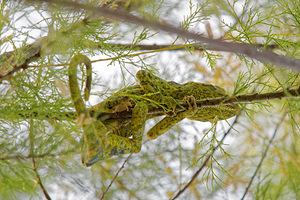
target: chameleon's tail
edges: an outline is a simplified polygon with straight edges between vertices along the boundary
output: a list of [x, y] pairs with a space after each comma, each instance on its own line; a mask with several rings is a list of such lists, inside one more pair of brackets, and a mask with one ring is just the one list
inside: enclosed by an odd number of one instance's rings
[[77, 65], [81, 63], [85, 64], [87, 72], [87, 76], [84, 94], [84, 99], [87, 101], [89, 98], [91, 88], [92, 76], [91, 64], [90, 60], [87, 56], [80, 54], [74, 56], [71, 60], [69, 68], [69, 84], [71, 95], [72, 100], [74, 104], [76, 111], [78, 115], [83, 114], [87, 115], [87, 110], [85, 105], [82, 99], [80, 90], [78, 85], [77, 78]]
[[[84, 98], [86, 101], [88, 100], [91, 88], [92, 75], [91, 70], [91, 63], [88, 57], [80, 54], [74, 56], [71, 60], [68, 73], [69, 77], [69, 84], [71, 96], [78, 117], [81, 117], [83, 114], [85, 118], [89, 117], [88, 111], [85, 105], [81, 96], [81, 93], [78, 85], [77, 76], [77, 65], [81, 64], [81, 63], [85, 64], [87, 72], [87, 76], [84, 94]], [[92, 131], [90, 132], [91, 127], [83, 125], [84, 130], [85, 134], [82, 137], [81, 142], [80, 140], [81, 145], [81, 149], [82, 155], [81, 154], [83, 165], [87, 159], [88, 154], [89, 138], [95, 136], [93, 135], [95, 128], [94, 130], [92, 125]]]

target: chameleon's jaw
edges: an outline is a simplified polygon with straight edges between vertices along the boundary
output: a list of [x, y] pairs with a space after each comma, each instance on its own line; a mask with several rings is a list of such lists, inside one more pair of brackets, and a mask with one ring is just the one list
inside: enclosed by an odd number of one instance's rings
[[101, 160], [100, 157], [101, 156], [96, 155], [98, 156], [95, 156], [87, 162], [84, 161], [86, 160], [82, 160], [82, 164], [87, 167], [89, 167], [95, 163]]
[[89, 156], [91, 155], [89, 155], [91, 151], [90, 151], [86, 149], [81, 152], [83, 152], [82, 155], [82, 164], [87, 167], [91, 166], [92, 165], [101, 160], [104, 160], [103, 153], [104, 152], [100, 150], [97, 154], [91, 157]]
[[105, 147], [103, 150], [101, 147], [101, 145], [98, 145], [96, 149], [90, 146], [93, 146], [88, 144], [85, 144], [82, 149], [82, 164], [87, 167], [88, 167], [98, 162], [99, 161], [107, 159], [115, 155], [120, 155], [125, 154], [125, 150], [121, 148], [115, 147], [109, 150], [109, 147]]

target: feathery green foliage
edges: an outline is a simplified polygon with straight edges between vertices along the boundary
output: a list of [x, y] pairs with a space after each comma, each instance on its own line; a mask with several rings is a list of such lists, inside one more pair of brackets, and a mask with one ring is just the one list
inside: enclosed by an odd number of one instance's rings
[[[105, 195], [105, 199], [154, 199], [158, 197], [166, 199], [180, 195], [179, 199], [214, 199], [220, 196], [227, 198], [241, 198], [245, 192], [246, 197], [260, 199], [299, 199], [299, 169], [300, 98], [294, 97], [276, 100], [258, 101], [253, 100], [239, 105], [243, 110], [236, 118], [212, 124], [185, 120], [155, 140], [149, 142], [145, 136], [141, 152], [130, 157], [124, 168], [120, 168], [127, 156], [121, 155], [102, 161], [90, 168], [82, 167], [80, 159], [80, 138], [82, 134], [68, 91], [67, 79], [68, 65], [74, 54], [81, 53], [86, 55], [93, 61], [93, 82], [91, 100], [85, 104], [89, 107], [100, 102], [115, 91], [136, 83], [134, 74], [141, 69], [147, 69], [166, 80], [182, 83], [190, 81], [208, 82], [226, 89], [226, 93], [236, 95], [286, 91], [300, 86], [299, 73], [290, 69], [280, 67], [238, 54], [214, 50], [208, 44], [200, 48], [197, 41], [184, 38], [154, 29], [111, 19], [90, 12], [84, 9], [77, 10], [64, 7], [51, 1], [40, 3], [43, 1], [1, 1], [0, 22], [0, 47], [1, 51], [0, 66], [0, 199], [38, 199], [45, 198], [45, 192], [53, 199], [99, 199], [119, 169], [120, 173]], [[184, 29], [229, 42], [243, 43], [296, 60], [300, 60], [300, 9], [300, 2], [295, 0], [259, 1], [255, 0], [237, 1], [194, 0], [186, 1], [153, 1], [136, 6], [137, 1], [127, 0], [124, 10], [134, 15], [158, 22], [171, 24]], [[93, 7], [101, 7], [101, 1], [86, 0], [77, 2]], [[158, 121], [157, 119], [147, 121], [146, 131]], [[273, 135], [267, 154], [263, 156], [269, 142]], [[79, 77], [83, 83], [86, 75], [82, 73]], [[248, 185], [250, 191], [244, 192]], [[201, 173], [192, 177], [197, 171]], [[191, 184], [184, 190], [190, 180]], [[136, 5], [131, 7], [130, 2]], [[218, 144], [222, 145], [216, 150]], [[200, 168], [205, 163], [206, 167]]]

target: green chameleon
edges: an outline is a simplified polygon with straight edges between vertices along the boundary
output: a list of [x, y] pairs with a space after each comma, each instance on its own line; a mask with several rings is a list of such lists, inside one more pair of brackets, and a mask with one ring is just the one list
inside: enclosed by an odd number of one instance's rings
[[[138, 71], [136, 75], [139, 84], [125, 88], [113, 94], [103, 101], [87, 110], [81, 97], [77, 81], [77, 64], [84, 63], [87, 67], [88, 72], [90, 68], [90, 63], [87, 57], [82, 55], [77, 55], [71, 61], [69, 69], [69, 80], [71, 95], [78, 115], [84, 115], [84, 119], [94, 119], [83, 123], [84, 135], [83, 133], [82, 161], [84, 165], [89, 166], [100, 160], [106, 159], [114, 155], [132, 153], [137, 153], [141, 150], [143, 133], [146, 120], [158, 116], [167, 115], [153, 127], [146, 134], [149, 139], [154, 139], [167, 131], [177, 123], [185, 118], [201, 121], [212, 121], [227, 119], [236, 115], [240, 110], [239, 105], [221, 105], [214, 107], [209, 107], [197, 108], [196, 100], [226, 96], [225, 91], [219, 87], [208, 84], [193, 82], [188, 82], [183, 84], [179, 84], [175, 82], [168, 82], [144, 70]], [[132, 109], [132, 114], [131, 118], [107, 119], [96, 120], [97, 116], [102, 113], [113, 113], [120, 112]], [[163, 114], [147, 114], [149, 108], [155, 106], [163, 106], [167, 112]], [[175, 111], [176, 105], [180, 102], [187, 102], [188, 108], [180, 112]], [[91, 111], [95, 114], [91, 118], [88, 113]], [[87, 97], [88, 92], [85, 92], [85, 97]], [[90, 87], [90, 83], [85, 85]], [[91, 77], [87, 80], [91, 81]]]

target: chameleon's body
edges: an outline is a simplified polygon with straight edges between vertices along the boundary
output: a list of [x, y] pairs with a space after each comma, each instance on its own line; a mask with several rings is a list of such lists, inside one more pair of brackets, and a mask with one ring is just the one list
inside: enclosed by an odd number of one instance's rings
[[[147, 138], [154, 139], [168, 130], [178, 122], [185, 118], [201, 121], [210, 121], [227, 119], [237, 114], [240, 109], [238, 105], [222, 105], [214, 107], [206, 107], [198, 109], [195, 102], [197, 100], [226, 96], [224, 90], [216, 86], [194, 82], [188, 82], [183, 84], [179, 84], [174, 82], [168, 82], [141, 69], [136, 76], [140, 84], [134, 86], [128, 87], [113, 94], [104, 101], [90, 108], [90, 111], [97, 113], [105, 112], [110, 113], [120, 112], [132, 108], [133, 113], [131, 118], [121, 119], [107, 119], [102, 121], [98, 120], [90, 124], [85, 126], [84, 142], [85, 146], [83, 160], [84, 165], [89, 166], [100, 160], [105, 159], [113, 155], [131, 153], [136, 153], [140, 151], [145, 123], [147, 119], [158, 116], [159, 115], [147, 115], [149, 106], [157, 105], [164, 106], [170, 109], [174, 108], [177, 102], [188, 102], [189, 108], [181, 112], [175, 112], [171, 115], [168, 115], [147, 132]], [[70, 67], [75, 66], [79, 63], [77, 59], [77, 64], [71, 62]], [[72, 94], [72, 85], [70, 87]], [[76, 103], [73, 97], [74, 105]]]

